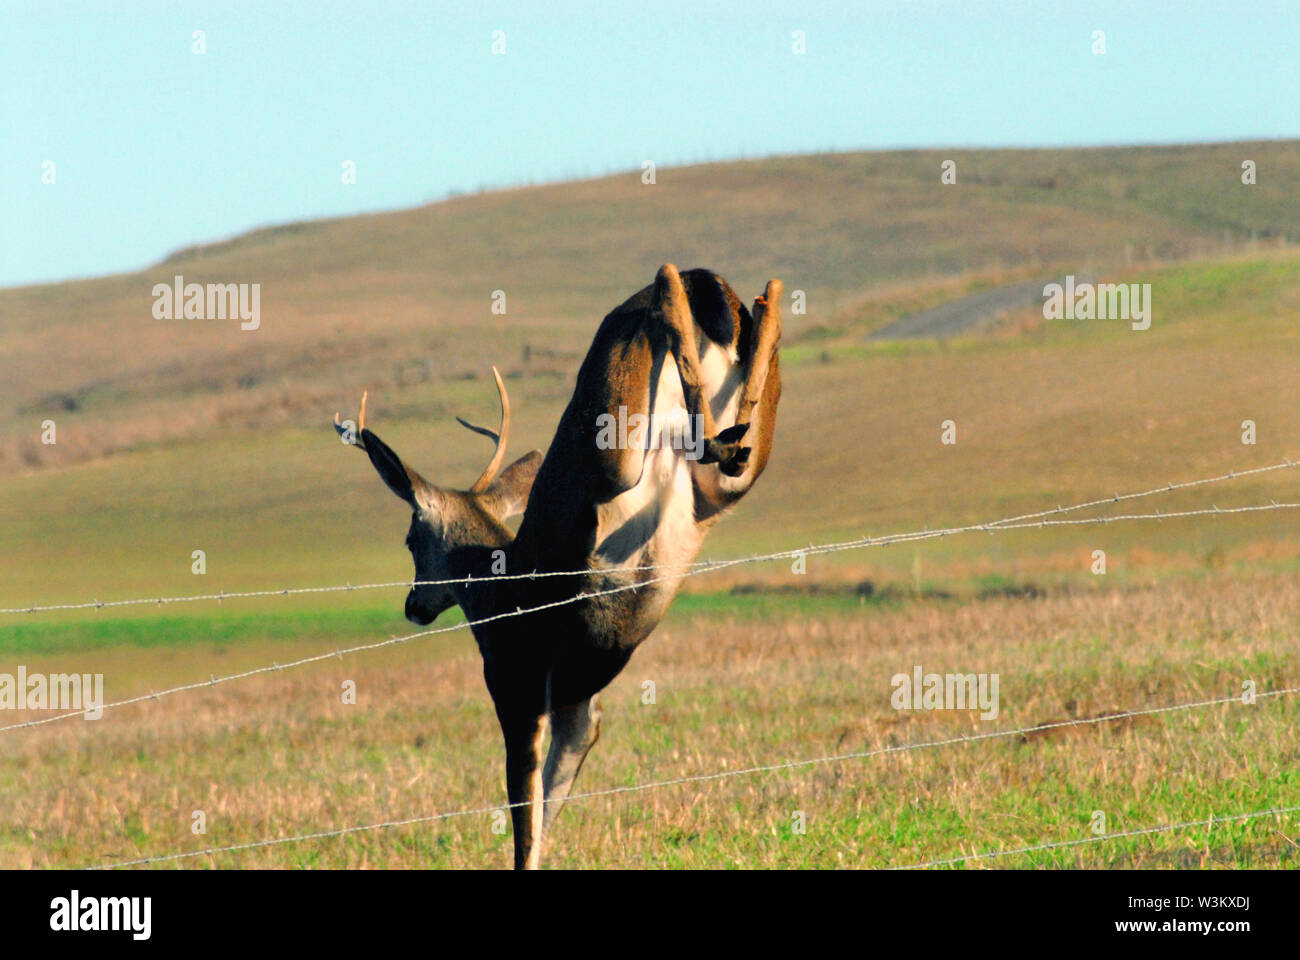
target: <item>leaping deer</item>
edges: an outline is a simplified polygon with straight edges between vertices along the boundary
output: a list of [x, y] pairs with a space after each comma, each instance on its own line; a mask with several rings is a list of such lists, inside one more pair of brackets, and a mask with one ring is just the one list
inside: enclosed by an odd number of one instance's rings
[[[406, 618], [423, 626], [457, 604], [471, 621], [584, 596], [576, 602], [472, 626], [504, 738], [516, 868], [537, 869], [542, 845], [599, 733], [599, 693], [625, 666], [634, 650], [660, 622], [711, 525], [751, 488], [768, 463], [781, 387], [778, 364], [782, 283], [771, 279], [750, 313], [723, 279], [708, 270], [679, 271], [666, 263], [649, 285], [606, 316], [578, 373], [576, 387], [545, 458], [535, 449], [500, 471], [510, 430], [510, 404], [502, 377], [493, 368], [502, 410], [499, 432], [460, 423], [495, 440], [495, 452], [480, 478], [465, 492], [429, 484], [364, 424], [364, 396], [354, 443], [363, 448], [386, 485], [413, 509], [406, 542], [415, 562], [415, 582], [405, 601]], [[503, 551], [509, 574], [584, 571], [573, 575], [490, 580]], [[611, 419], [628, 424], [639, 414], [651, 429], [617, 434], [632, 442], [612, 442]], [[522, 512], [518, 534], [512, 537], [504, 521]], [[544, 760], [541, 747], [549, 725], [551, 740]], [[351, 436], [335, 415], [335, 427], [346, 440]]]

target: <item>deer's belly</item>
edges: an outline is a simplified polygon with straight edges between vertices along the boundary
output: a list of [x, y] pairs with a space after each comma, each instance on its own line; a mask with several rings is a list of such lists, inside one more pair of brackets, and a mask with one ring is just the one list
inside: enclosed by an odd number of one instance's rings
[[[651, 564], [681, 567], [693, 561], [704, 536], [695, 521], [691, 464], [700, 458], [702, 432], [688, 414], [677, 366], [668, 355], [660, 369], [648, 410], [619, 412], [620, 428], [614, 438], [631, 455], [644, 457], [638, 481], [633, 487], [598, 507], [595, 558], [600, 566], [626, 567]], [[723, 414], [718, 429], [734, 421], [735, 376], [729, 352], [704, 338], [699, 364], [713, 412]]]
[[639, 484], [597, 508], [597, 536], [591, 566], [602, 573], [590, 579], [588, 589], [593, 595], [578, 611], [584, 622], [583, 633], [597, 648], [630, 652], [652, 632], [669, 608], [683, 576], [699, 550], [703, 534], [694, 519], [694, 495], [687, 461], [678, 453], [668, 449], [649, 451]]
[[631, 568], [654, 564], [668, 569], [654, 572], [654, 576], [690, 565], [699, 549], [703, 536], [694, 519], [694, 491], [686, 452], [669, 446], [646, 450], [642, 473], [636, 485], [597, 508], [597, 527], [594, 557], [599, 568]]

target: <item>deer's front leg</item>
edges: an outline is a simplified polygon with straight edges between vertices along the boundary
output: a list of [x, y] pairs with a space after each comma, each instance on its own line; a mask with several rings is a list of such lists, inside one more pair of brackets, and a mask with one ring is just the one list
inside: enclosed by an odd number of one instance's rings
[[503, 712], [498, 708], [506, 749], [507, 792], [511, 813], [514, 841], [515, 869], [537, 869], [540, 861], [544, 808], [542, 745], [548, 725], [548, 716], [543, 712], [539, 714]]
[[521, 647], [509, 637], [490, 633], [479, 638], [484, 657], [484, 677], [494, 704], [505, 742], [507, 793], [512, 820], [516, 869], [535, 869], [539, 866], [543, 810], [542, 768], [543, 754], [542, 746], [548, 727], [548, 667], [536, 648]]
[[543, 774], [543, 781], [545, 793], [544, 835], [548, 835], [573, 785], [587, 755], [598, 739], [601, 710], [597, 695], [573, 705], [551, 709], [551, 742]]

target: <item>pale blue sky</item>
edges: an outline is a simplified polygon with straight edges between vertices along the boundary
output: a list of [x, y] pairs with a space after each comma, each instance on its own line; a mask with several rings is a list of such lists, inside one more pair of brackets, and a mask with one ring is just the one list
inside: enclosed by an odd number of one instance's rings
[[[0, 286], [145, 267], [180, 246], [226, 237], [265, 224], [416, 205], [459, 191], [636, 169], [649, 158], [662, 166], [761, 154], [905, 146], [1046, 145], [1177, 142], [1300, 136], [1300, 2], [1018, 2], [706, 3], [609, 0], [603, 3], [245, 3], [139, 2], [84, 4], [0, 2]], [[341, 184], [342, 161], [357, 162], [357, 184]], [[1092, 31], [1106, 31], [1106, 56], [1091, 54]], [[791, 55], [793, 30], [806, 31], [807, 54]], [[191, 34], [206, 30], [206, 55], [191, 53]], [[505, 30], [506, 54], [491, 53], [493, 30]], [[41, 184], [43, 164], [55, 162], [55, 184]]]

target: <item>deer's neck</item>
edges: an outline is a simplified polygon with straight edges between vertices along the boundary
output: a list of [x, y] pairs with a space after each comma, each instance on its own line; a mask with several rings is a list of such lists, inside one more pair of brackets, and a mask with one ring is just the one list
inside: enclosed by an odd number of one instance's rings
[[447, 559], [450, 576], [458, 581], [452, 585], [452, 590], [467, 619], [473, 621], [514, 608], [513, 591], [514, 581], [495, 578], [512, 573], [509, 561], [510, 539], [465, 546], [449, 552]]

